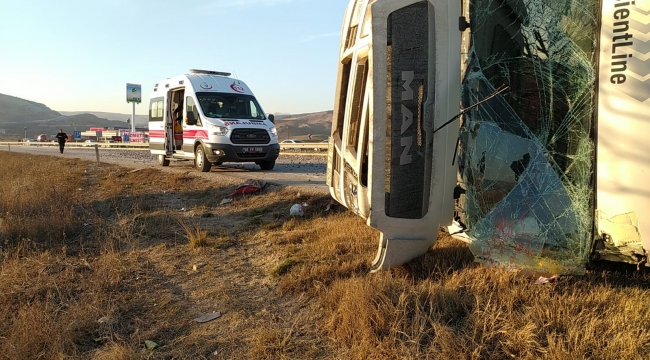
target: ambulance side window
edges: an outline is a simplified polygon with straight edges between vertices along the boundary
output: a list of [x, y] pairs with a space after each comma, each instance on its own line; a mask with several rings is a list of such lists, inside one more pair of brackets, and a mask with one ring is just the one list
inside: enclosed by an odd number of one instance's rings
[[149, 121], [163, 121], [163, 98], [154, 98], [150, 100], [149, 119]]
[[192, 97], [191, 96], [187, 96], [185, 101], [186, 107], [186, 117], [189, 112], [193, 113], [196, 120], [196, 126], [202, 126], [202, 125], [198, 111], [197, 107]]

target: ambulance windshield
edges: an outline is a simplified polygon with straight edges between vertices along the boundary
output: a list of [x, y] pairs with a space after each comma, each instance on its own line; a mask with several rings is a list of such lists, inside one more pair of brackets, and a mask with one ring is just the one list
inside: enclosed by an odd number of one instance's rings
[[261, 108], [254, 97], [250, 95], [223, 93], [197, 93], [198, 101], [205, 116], [212, 118], [228, 118], [252, 120], [264, 120], [265, 116]]

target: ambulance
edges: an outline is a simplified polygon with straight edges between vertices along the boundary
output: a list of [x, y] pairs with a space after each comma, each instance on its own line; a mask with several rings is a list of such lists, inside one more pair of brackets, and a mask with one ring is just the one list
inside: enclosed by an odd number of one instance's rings
[[171, 160], [192, 160], [196, 168], [203, 172], [209, 172], [213, 164], [218, 166], [226, 162], [254, 162], [263, 170], [273, 170], [280, 149], [276, 128], [266, 115], [248, 86], [243, 81], [229, 77], [231, 73], [191, 69], [190, 73], [169, 78], [156, 84], [150, 98], [149, 125], [150, 150], [153, 155], [157, 155], [159, 164], [167, 167]]

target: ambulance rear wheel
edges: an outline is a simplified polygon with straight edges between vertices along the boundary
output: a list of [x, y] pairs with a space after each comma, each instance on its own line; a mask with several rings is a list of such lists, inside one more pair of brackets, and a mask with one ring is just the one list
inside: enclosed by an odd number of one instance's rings
[[158, 163], [164, 167], [169, 166], [170, 162], [170, 160], [168, 159], [166, 159], [164, 155], [158, 155]]
[[276, 161], [261, 161], [257, 163], [263, 171], [264, 170], [271, 170], [274, 168], [275, 162]]
[[208, 161], [205, 152], [203, 145], [200, 145], [196, 148], [195, 153], [195, 167], [199, 170], [203, 172], [209, 172], [212, 164]]

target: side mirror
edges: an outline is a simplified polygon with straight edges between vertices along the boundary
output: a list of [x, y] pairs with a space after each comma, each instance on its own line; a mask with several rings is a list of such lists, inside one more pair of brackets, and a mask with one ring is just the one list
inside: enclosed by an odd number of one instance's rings
[[194, 114], [193, 111], [188, 111], [187, 114], [185, 121], [187, 125], [196, 125], [196, 121], [197, 122]]
[[274, 125], [275, 123], [274, 115], [273, 114], [269, 114], [268, 117], [269, 121], [270, 120]]

